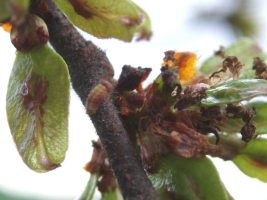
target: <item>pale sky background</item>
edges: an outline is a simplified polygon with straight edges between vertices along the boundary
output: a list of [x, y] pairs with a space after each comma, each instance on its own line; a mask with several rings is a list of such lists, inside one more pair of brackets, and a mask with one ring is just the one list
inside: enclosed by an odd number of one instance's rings
[[[11, 192], [15, 192], [45, 196], [49, 196], [64, 199], [77, 197], [83, 190], [90, 175], [84, 171], [83, 167], [90, 158], [91, 154], [91, 140], [97, 138], [94, 128], [89, 120], [81, 103], [73, 91], [71, 93], [71, 97], [69, 127], [69, 149], [67, 153], [66, 158], [61, 167], [51, 172], [43, 174], [39, 174], [30, 170], [24, 165], [19, 156], [11, 137], [6, 119], [5, 110], [5, 96], [9, 75], [15, 55], [15, 50], [9, 40], [9, 34], [0, 29], [0, 56], [1, 60], [0, 71], [0, 156], [1, 160], [0, 169], [0, 190], [4, 189]], [[147, 0], [135, 0], [138, 4], [146, 10], [151, 17], [153, 30], [154, 34], [150, 42], [128, 43], [121, 42], [113, 39], [105, 40], [100, 40], [87, 35], [86, 37], [92, 40], [101, 48], [106, 52], [115, 69], [115, 76], [118, 77], [121, 68], [125, 63], [134, 66], [150, 67], [154, 69], [150, 79], [151, 80], [158, 74], [164, 51], [168, 50], [189, 51], [195, 51], [199, 56], [199, 63], [210, 55], [222, 44], [226, 46], [236, 39], [229, 35], [227, 28], [223, 26], [214, 24], [213, 25], [200, 23], [189, 24], [196, 7], [201, 6], [206, 9], [209, 6], [216, 6], [219, 0], [189, 0], [185, 1], [171, 0], [159, 0], [155, 1]], [[226, 162], [216, 159], [215, 162], [220, 172], [221, 177], [229, 191], [236, 200], [267, 200], [267, 185], [244, 175], [230, 162]], [[259, 7], [251, 8], [260, 19], [260, 23], [263, 28], [258, 40], [263, 48], [267, 46], [267, 1], [261, 0], [254, 0], [259, 3]], [[227, 4], [232, 0], [224, 0], [222, 10], [228, 10]]]

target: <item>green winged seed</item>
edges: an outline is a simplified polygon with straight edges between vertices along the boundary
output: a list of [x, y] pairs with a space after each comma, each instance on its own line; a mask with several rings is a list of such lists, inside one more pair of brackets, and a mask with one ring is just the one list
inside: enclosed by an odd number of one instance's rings
[[12, 14], [8, 7], [10, 6], [8, 6], [9, 4], [9, 0], [1, 0], [0, 3], [0, 22], [4, 21], [5, 20], [6, 20], [11, 17]]
[[240, 154], [233, 159], [233, 161], [239, 168], [239, 169], [247, 175], [251, 177], [256, 178], [264, 182], [267, 182], [267, 140], [265, 139], [257, 139], [250, 141], [245, 148], [241, 150]]
[[29, 168], [39, 172], [43, 172], [51, 170], [59, 166], [64, 159], [68, 144], [68, 114], [69, 96], [70, 82], [67, 67], [63, 59], [47, 46], [45, 45], [34, 49], [26, 53], [17, 52], [16, 59], [10, 76], [6, 100], [6, 108], [9, 126], [18, 150], [23, 160]]
[[140, 39], [145, 39], [150, 37], [151, 33], [151, 25], [150, 20], [148, 16], [145, 11], [129, 0], [63, 0], [54, 0], [57, 5], [74, 24], [81, 29], [97, 37], [102, 38], [108, 38], [112, 37], [126, 41], [131, 41], [136, 34]]
[[150, 180], [154, 186], [160, 193], [164, 199], [169, 200], [175, 199], [198, 200], [230, 200], [232, 199], [229, 195], [220, 179], [217, 171], [215, 167], [211, 161], [207, 157], [196, 159], [187, 159], [183, 158], [173, 155], [169, 155], [161, 158], [157, 172], [149, 175]]
[[241, 101], [248, 100], [254, 97], [261, 96], [267, 96], [267, 81], [262, 79], [241, 79], [237, 80], [230, 80], [211, 88], [207, 90], [207, 98], [201, 101], [202, 105], [208, 106], [221, 105], [225, 104], [241, 102]]

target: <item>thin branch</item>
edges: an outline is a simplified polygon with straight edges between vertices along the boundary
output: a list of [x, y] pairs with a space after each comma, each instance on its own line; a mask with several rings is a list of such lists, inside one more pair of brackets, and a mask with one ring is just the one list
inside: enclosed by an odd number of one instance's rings
[[[85, 40], [69, 22], [56, 7], [52, 0], [41, 1], [33, 0], [31, 2], [31, 11], [44, 19], [48, 27], [50, 35], [50, 42], [54, 48], [64, 59], [68, 65], [73, 87], [85, 106], [88, 93], [101, 79], [110, 80], [113, 75], [113, 69], [104, 52], [99, 49], [91, 42]], [[148, 178], [132, 145], [118, 115], [115, 107], [110, 99], [108, 99], [100, 106], [96, 113], [90, 116], [108, 156], [110, 163], [119, 183], [119, 185], [125, 199], [134, 200], [157, 200], [159, 197]]]

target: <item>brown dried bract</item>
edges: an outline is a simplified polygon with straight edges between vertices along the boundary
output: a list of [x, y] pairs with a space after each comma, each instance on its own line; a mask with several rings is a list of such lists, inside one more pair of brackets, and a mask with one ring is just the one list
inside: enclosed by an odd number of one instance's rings
[[254, 107], [251, 109], [244, 106], [229, 104], [228, 104], [226, 108], [227, 113], [229, 116], [229, 114], [233, 116], [231, 117], [241, 117], [244, 122], [246, 123], [251, 122], [252, 118], [256, 115], [256, 109]]
[[183, 93], [182, 95], [181, 93], [179, 100], [175, 105], [174, 107], [180, 110], [181, 110], [191, 105], [196, 105], [200, 103], [202, 99], [207, 97], [206, 92], [209, 86], [208, 85], [203, 83], [198, 83], [200, 84], [191, 85], [186, 87]]
[[255, 70], [256, 76], [256, 78], [260, 79], [264, 79], [267, 80], [267, 66], [265, 62], [260, 58], [259, 57], [255, 57], [253, 61], [253, 64], [252, 69]]
[[[179, 122], [171, 122], [164, 120], [160, 117], [159, 117], [152, 122], [146, 122], [148, 127], [147, 132], [152, 133], [156, 136], [154, 137], [160, 136], [161, 140], [161, 145], [163, 144], [167, 146], [169, 150], [180, 156], [187, 158], [196, 158], [201, 157], [207, 155], [217, 156], [222, 154], [223, 152], [222, 148], [216, 145], [211, 144], [208, 139], [208, 137], [187, 126], [183, 123]], [[163, 154], [167, 151], [162, 147], [156, 149], [158, 154]], [[153, 139], [153, 136], [148, 136]], [[160, 152], [164, 150], [164, 153]]]
[[248, 142], [255, 137], [256, 133], [256, 126], [251, 122], [246, 123], [241, 129], [240, 132], [242, 136], [242, 140], [246, 142]]
[[140, 93], [132, 92], [130, 93], [126, 96], [127, 102], [131, 105], [135, 107], [142, 107], [145, 101], [145, 93]]
[[225, 58], [226, 57], [225, 50], [223, 46], [221, 46], [220, 45], [219, 50], [215, 51], [214, 54], [216, 56], [220, 56], [218, 57]]
[[103, 148], [102, 147], [101, 143], [98, 141], [92, 141], [93, 147], [93, 153], [90, 162], [86, 164], [85, 169], [87, 171], [93, 174], [101, 174], [101, 173], [106, 166], [105, 164], [106, 154]]
[[161, 70], [161, 76], [163, 83], [163, 91], [166, 93], [170, 93], [170, 95], [174, 97], [175, 96], [179, 95], [181, 93], [182, 89], [181, 85], [179, 81], [179, 77], [177, 73], [177, 69], [178, 68], [174, 67], [170, 69], [165, 67], [162, 67]]
[[201, 132], [202, 133], [212, 133], [215, 135], [216, 139], [215, 143], [218, 144], [220, 140], [219, 133], [221, 125], [222, 127], [225, 123], [227, 118], [227, 116], [224, 110], [219, 106], [214, 106], [210, 107], [203, 107], [200, 109], [201, 113], [201, 120], [199, 120], [197, 128], [197, 130]]
[[124, 65], [122, 69], [121, 75], [120, 75], [116, 89], [116, 90], [120, 92], [136, 90], [140, 92], [142, 91], [142, 88], [141, 83], [147, 78], [151, 71], [151, 68], [142, 68], [140, 67], [136, 68], [132, 67], [129, 65]]
[[207, 155], [217, 156], [222, 154], [224, 150], [220, 147], [216, 145], [211, 144], [208, 139], [207, 136], [201, 134], [193, 129], [190, 128], [184, 124], [179, 122], [173, 122], [175, 123], [163, 121], [160, 126], [155, 126], [152, 130], [154, 134], [159, 135], [163, 138], [166, 143], [174, 153], [180, 156], [187, 158], [196, 158], [201, 157]]
[[159, 135], [156, 135], [151, 131], [155, 125], [155, 121], [154, 123], [149, 117], [144, 117], [140, 119], [137, 133], [139, 145], [140, 145], [140, 153], [144, 169], [149, 172], [152, 172], [156, 169], [156, 165], [159, 157], [169, 152], [169, 150], [165, 143], [164, 143]]
[[[164, 55], [165, 55], [163, 59], [163, 60], [165, 63], [167, 65], [169, 61], [172, 61], [174, 64], [176, 60], [174, 56], [175, 52], [176, 51], [170, 50], [165, 52], [164, 51]], [[165, 67], [169, 67], [167, 66], [162, 66]]]
[[227, 56], [223, 61], [221, 69], [211, 74], [212, 75], [208, 78], [212, 78], [214, 77], [219, 73], [228, 71], [226, 70], [228, 69], [232, 74], [234, 79], [238, 79], [239, 75], [239, 72], [243, 66], [243, 64], [239, 62], [238, 58], [235, 56]]
[[239, 72], [243, 66], [243, 64], [241, 64], [236, 56], [228, 56], [224, 59], [223, 64], [223, 68], [228, 68], [231, 73], [233, 74], [234, 78], [238, 78]]
[[255, 137], [256, 133], [256, 127], [252, 122], [253, 117], [257, 116], [256, 115], [256, 110], [254, 107], [251, 109], [244, 106], [229, 104], [226, 109], [227, 113], [231, 115], [231, 117], [238, 117], [242, 118], [242, 119], [245, 124], [241, 129], [240, 132], [242, 136], [242, 140], [246, 142], [248, 142]]
[[92, 157], [89, 163], [86, 164], [85, 169], [87, 171], [93, 174], [96, 174], [100, 176], [99, 180], [97, 184], [99, 191], [103, 193], [104, 192], [113, 191], [118, 187], [114, 176], [111, 168], [107, 162], [106, 161], [107, 159], [106, 154], [100, 142], [98, 140], [97, 142], [93, 141], [93, 145], [94, 149], [93, 152]]
[[133, 91], [132, 92], [124, 93], [123, 95], [119, 95], [115, 97], [115, 102], [121, 115], [127, 116], [128, 115], [133, 114], [137, 112], [140, 112], [142, 109], [146, 100], [146, 96], [144, 92], [140, 93]]

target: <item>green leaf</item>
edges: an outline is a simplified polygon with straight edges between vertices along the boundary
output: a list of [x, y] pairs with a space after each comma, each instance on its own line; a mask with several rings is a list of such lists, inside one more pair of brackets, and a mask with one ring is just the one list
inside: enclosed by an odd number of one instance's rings
[[[80, 200], [91, 200], [95, 199], [95, 191], [98, 183], [101, 178], [100, 178], [98, 174], [92, 174], [91, 172], [90, 178], [82, 195], [77, 199]], [[119, 189], [120, 188], [117, 188], [114, 190], [103, 192], [101, 192], [101, 200], [123, 200], [123, 198]]]
[[58, 6], [75, 25], [81, 29], [97, 37], [102, 38], [108, 38], [112, 37], [120, 39], [126, 41], [131, 41], [135, 34], [139, 34], [139, 39], [143, 39], [148, 38], [151, 34], [151, 27], [150, 20], [147, 14], [139, 7], [130, 0], [66, 0], [55, 0], [55, 2]]
[[202, 100], [201, 103], [206, 106], [210, 106], [226, 104], [239, 102], [244, 100], [248, 100], [254, 97], [259, 96], [266, 96], [267, 94], [267, 81], [262, 79], [241, 79], [239, 80], [230, 80], [211, 88], [207, 90], [207, 98]]
[[68, 114], [69, 96], [70, 82], [67, 67], [63, 59], [47, 46], [41, 46], [26, 53], [18, 52], [16, 58], [10, 77], [9, 82], [6, 100], [6, 107], [8, 120], [10, 129], [18, 150], [24, 162], [32, 169], [39, 172], [44, 172], [56, 168], [64, 159], [68, 144]]
[[11, 7], [17, 6], [15, 7], [20, 7], [20, 9], [24, 9], [25, 10], [27, 9], [29, 4], [29, 0], [1, 0], [0, 3], [0, 22], [7, 20], [13, 15], [15, 11], [13, 11], [12, 12]]
[[220, 180], [218, 173], [212, 162], [206, 157], [197, 159], [187, 159], [183, 158], [173, 155], [162, 157], [159, 164], [158, 173], [150, 174], [149, 177], [152, 182], [154, 186], [162, 195], [166, 199], [173, 199], [196, 200], [215, 200], [227, 200], [231, 199], [224, 186]]
[[80, 200], [93, 200], [94, 198], [96, 188], [99, 177], [100, 176], [96, 174], [92, 174], [91, 173], [90, 178], [82, 195], [77, 199]]
[[239, 168], [239, 169], [247, 175], [258, 179], [264, 182], [267, 182], [267, 140], [265, 139], [256, 139], [249, 142], [244, 149], [241, 150], [240, 154], [233, 159], [233, 161]]
[[116, 190], [108, 192], [102, 193], [102, 197], [101, 200], [123, 200], [123, 198], [121, 194], [121, 193], [118, 188]]
[[[224, 50], [226, 55], [229, 56], [236, 56], [239, 60], [244, 66], [241, 70], [239, 76], [241, 78], [254, 78], [255, 76], [255, 71], [252, 70], [253, 60], [254, 57], [259, 57], [264, 60], [266, 60], [267, 58], [267, 54], [262, 52], [261, 48], [258, 46], [256, 42], [252, 40], [247, 38], [243, 38], [234, 43], [230, 46]], [[200, 70], [201, 72], [208, 75], [217, 70], [222, 66], [223, 58], [214, 55], [209, 58], [201, 65]]]

